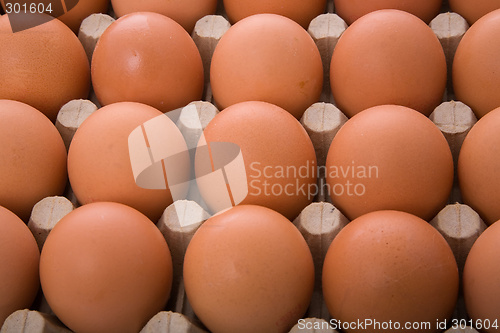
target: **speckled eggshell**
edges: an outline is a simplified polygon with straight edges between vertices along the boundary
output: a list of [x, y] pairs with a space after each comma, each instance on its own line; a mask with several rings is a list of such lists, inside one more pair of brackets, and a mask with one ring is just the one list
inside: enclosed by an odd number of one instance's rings
[[384, 105], [371, 108], [361, 112], [346, 122], [334, 138], [329, 149], [326, 162], [326, 172], [328, 188], [334, 205], [342, 211], [348, 218], [353, 219], [371, 211], [382, 210], [399, 210], [414, 214], [426, 220], [432, 219], [446, 204], [452, 187], [454, 170], [452, 155], [446, 139], [437, 127], [427, 117], [416, 111], [405, 107], [392, 105]]
[[210, 80], [214, 98], [220, 110], [239, 102], [257, 100], [275, 104], [283, 108], [299, 119], [309, 106], [318, 101], [321, 93], [323, 82], [323, 69], [320, 54], [311, 36], [297, 23], [283, 16], [272, 14], [256, 14], [243, 19], [232, 26], [222, 37], [215, 49], [211, 63]]
[[125, 101], [138, 102], [150, 105], [163, 112], [183, 107], [193, 101], [201, 99], [204, 85], [204, 76], [202, 60], [196, 45], [188, 33], [175, 21], [161, 14], [149, 12], [139, 12], [123, 16], [109, 26], [98, 41], [92, 59], [92, 81], [94, 90], [98, 99], [102, 105]]
[[36, 109], [26, 104], [20, 102], [0, 99], [0, 205], [10, 210], [22, 219], [27, 222], [33, 207], [37, 202], [48, 196], [62, 195], [67, 182], [66, 151], [62, 138], [56, 128], [47, 117]]
[[396, 9], [408, 12], [418, 17], [428, 24], [431, 20], [437, 16], [442, 6], [442, 0], [422, 0], [418, 1], [396, 0], [373, 0], [369, 1], [363, 0], [334, 0], [335, 11], [339, 16], [345, 20], [348, 25], [352, 24], [356, 20], [364, 15], [377, 10], [386, 9]]
[[215, 14], [217, 6], [217, 0], [172, 0], [168, 1], [146, 0], [139, 1], [129, 0], [111, 0], [115, 12], [118, 17], [135, 12], [155, 12], [169, 17], [177, 22], [184, 27], [185, 30], [191, 33], [197, 21], [207, 15]]
[[13, 33], [7, 15], [0, 17], [0, 99], [8, 99], [21, 101], [34, 107], [42, 112], [54, 122], [60, 108], [70, 100], [88, 97], [90, 86], [90, 70], [88, 60], [82, 45], [74, 33], [64, 24], [58, 20], [53, 20], [26, 30]]
[[0, 327], [8, 316], [15, 311], [30, 307], [34, 300], [39, 289], [39, 263], [40, 253], [36, 241], [28, 228], [22, 220], [13, 213], [5, 208], [0, 206], [0, 314]]
[[196, 314], [212, 333], [288, 332], [304, 314], [310, 302], [314, 283], [314, 267], [310, 251], [304, 239], [296, 227], [284, 217], [276, 212], [260, 206], [243, 205], [232, 208], [209, 219], [197, 230], [187, 249], [184, 261], [184, 280], [187, 296]]
[[[297, 120], [282, 108], [265, 102], [251, 101], [234, 104], [221, 112], [208, 124], [204, 132], [205, 138], [209, 145], [216, 142], [227, 142], [237, 144], [241, 150], [244, 163], [248, 188], [248, 194], [240, 204], [261, 205], [275, 210], [290, 219], [294, 219], [313, 199], [317, 189], [316, 184], [317, 172], [315, 151], [307, 132]], [[211, 186], [200, 184], [199, 188], [202, 195], [209, 207], [214, 207], [218, 199], [213, 193]], [[195, 167], [198, 176], [204, 167], [203, 160], [196, 156]]]
[[338, 107], [349, 117], [369, 107], [386, 104], [395, 104], [410, 107], [428, 116], [441, 103], [447, 80], [446, 60], [442, 46], [431, 28], [416, 16], [400, 10], [385, 9], [369, 13], [350, 25], [340, 38], [333, 52], [330, 69], [330, 78], [332, 93]]
[[471, 107], [478, 118], [483, 116], [490, 111], [500, 106], [500, 61], [498, 61], [500, 52], [500, 40], [498, 37], [500, 34], [500, 8], [484, 16], [469, 28], [461, 40], [454, 57], [453, 66], [453, 87], [457, 99]]
[[474, 322], [484, 323], [484, 331], [489, 333], [500, 332], [498, 328], [500, 315], [500, 267], [498, 263], [500, 259], [500, 223], [494, 223], [485, 230], [474, 243], [467, 257], [464, 269], [463, 278], [463, 285], [464, 295], [467, 312]]
[[487, 224], [491, 224], [500, 219], [500, 207], [498, 203], [500, 199], [500, 194], [498, 190], [500, 187], [500, 175], [498, 171], [500, 168], [500, 133], [498, 130], [500, 127], [500, 107], [487, 114], [474, 125], [466, 137], [460, 151], [457, 170], [460, 188], [464, 202], [473, 208], [482, 218]]
[[[362, 216], [354, 220], [341, 230], [330, 245], [324, 262], [322, 281], [324, 298], [330, 314], [338, 321], [346, 323], [355, 322], [353, 326], [342, 331], [347, 333], [360, 332], [382, 333], [405, 332], [439, 332], [436, 323], [440, 321], [449, 320], [455, 307], [459, 286], [458, 268], [453, 254], [448, 244], [438, 231], [425, 221], [408, 213], [393, 211], [377, 211]], [[405, 323], [414, 323], [430, 322], [430, 328], [419, 327], [403, 330]], [[364, 323], [368, 319], [378, 322], [379, 326], [357, 327], [358, 320]]]
[[71, 212], [59, 221], [46, 239], [40, 259], [40, 279], [45, 298], [57, 317], [74, 332], [104, 333], [115, 332], [139, 332], [149, 319], [164, 308], [169, 297], [172, 283], [172, 260], [168, 246], [158, 228], [144, 215], [134, 209], [118, 203], [102, 202], [82, 206]]
[[252, 1], [240, 0], [223, 0], [224, 8], [231, 22], [234, 23], [242, 19], [251, 15], [265, 13], [271, 13], [281, 15], [289, 18], [300, 24], [303, 28], [307, 29], [311, 20], [324, 12], [326, 4], [326, 0], [311, 0], [307, 1], [299, 0], [274, 0], [270, 1], [266, 0], [256, 0]]

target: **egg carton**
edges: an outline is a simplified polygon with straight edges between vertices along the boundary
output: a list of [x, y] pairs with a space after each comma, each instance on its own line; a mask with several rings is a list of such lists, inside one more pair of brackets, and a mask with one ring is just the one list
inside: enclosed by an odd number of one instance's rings
[[[191, 307], [184, 291], [182, 272], [184, 254], [191, 238], [197, 229], [210, 215], [194, 201], [180, 200], [167, 207], [157, 225], [168, 243], [172, 256], [174, 275], [171, 295], [165, 311], [160, 312], [151, 319], [141, 332], [201, 333], [206, 331]], [[306, 207], [293, 222], [301, 232], [309, 246], [314, 260], [316, 279], [312, 299], [301, 326], [297, 324], [290, 332], [338, 332], [327, 324], [331, 318], [322, 296], [321, 285], [322, 265], [329, 246], [335, 236], [349, 221], [340, 211], [333, 206], [326, 190], [326, 181], [324, 175], [320, 175], [318, 182], [320, 190], [313, 203]], [[324, 165], [330, 143], [347, 118], [336, 106], [330, 89], [329, 66], [334, 47], [347, 26], [343, 20], [334, 13], [333, 0], [328, 0], [326, 12], [312, 20], [308, 31], [318, 46], [324, 66], [324, 88], [319, 102], [310, 106], [300, 120], [313, 142], [319, 166]], [[461, 277], [467, 255], [474, 242], [485, 229], [486, 225], [476, 212], [462, 202], [455, 171], [455, 180], [448, 205], [430, 222], [447, 240], [455, 256]], [[202, 57], [206, 79], [203, 100], [191, 103], [196, 109], [204, 127], [219, 112], [215, 104], [208, 81], [211, 57], [217, 43], [230, 26], [220, 0], [217, 13], [198, 20], [192, 35]], [[458, 156], [463, 140], [477, 120], [471, 109], [463, 103], [455, 101], [450, 78], [442, 102], [429, 117], [445, 136], [451, 149], [456, 170]], [[31, 310], [26, 309], [14, 312], [5, 322], [0, 332], [23, 332], [30, 333], [71, 332], [56, 317], [40, 292]], [[28, 225], [41, 249], [50, 231], [61, 218], [80, 205], [69, 186], [64, 197], [47, 197], [34, 206]], [[448, 11], [447, 1], [444, 1], [442, 11], [430, 24], [441, 43], [447, 59], [448, 73], [451, 73], [451, 63], [458, 44], [468, 28], [467, 22], [459, 15]], [[101, 106], [92, 91], [88, 100], [74, 100], [63, 106], [58, 115], [56, 124], [67, 149], [75, 132], [82, 122]], [[78, 35], [90, 61], [96, 44], [101, 34], [116, 18], [112, 10], [107, 14], [93, 14], [83, 21]], [[461, 294], [452, 318], [459, 320], [469, 320]], [[448, 329], [446, 333], [461, 332], [478, 332], [472, 328], [462, 329]], [[320, 327], [323, 329], [303, 329], [303, 327]], [[189, 127], [189, 121], [177, 125]]]

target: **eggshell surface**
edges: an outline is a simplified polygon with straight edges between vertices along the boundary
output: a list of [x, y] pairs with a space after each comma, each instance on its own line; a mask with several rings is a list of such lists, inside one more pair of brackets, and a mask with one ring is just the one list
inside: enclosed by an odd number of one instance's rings
[[[240, 204], [261, 205], [275, 210], [290, 219], [295, 218], [305, 206], [309, 204], [315, 196], [317, 172], [316, 167], [316, 157], [313, 145], [306, 131], [298, 121], [282, 108], [265, 102], [251, 101], [234, 104], [221, 112], [208, 124], [204, 131], [205, 139], [209, 146], [221, 142], [230, 142], [238, 145], [242, 154], [246, 176], [246, 182], [240, 186], [248, 186], [248, 194]], [[199, 183], [200, 192], [208, 205], [213, 207], [218, 199], [213, 193], [212, 186]], [[209, 160], [201, 158], [197, 150], [195, 165], [197, 177], [204, 174], [203, 170], [207, 168], [213, 170]], [[212, 161], [219, 157], [212, 155]]]
[[196, 232], [188, 246], [184, 262], [184, 279], [187, 296], [196, 314], [211, 332], [288, 332], [304, 313], [308, 307], [312, 294], [314, 282], [314, 268], [311, 254], [303, 237], [293, 224], [275, 211], [259, 206], [244, 205], [232, 208], [208, 219]]
[[431, 20], [437, 16], [441, 8], [442, 4], [442, 0], [428, 0], [418, 1], [396, 0], [377, 0], [373, 1], [357, 0], [334, 0], [335, 11], [339, 16], [345, 20], [348, 25], [352, 24], [356, 20], [364, 15], [377, 10], [386, 9], [395, 9], [405, 11], [418, 17], [428, 24]]
[[475, 242], [472, 247], [466, 260], [463, 277], [463, 285], [466, 308], [468, 313], [473, 321], [484, 323], [484, 332], [500, 332], [498, 328], [498, 320], [500, 317], [500, 270], [497, 263], [500, 259], [499, 238], [500, 240], [500, 223], [494, 223], [483, 232]]
[[35, 203], [48, 196], [63, 194], [66, 185], [67, 179], [66, 159], [67, 155], [63, 141], [58, 131], [48, 118], [36, 109], [24, 103], [8, 100], [0, 100], [0, 205], [10, 210], [26, 222]]
[[330, 68], [330, 80], [333, 96], [338, 107], [349, 117], [363, 110], [376, 105], [393, 104], [406, 106], [421, 112], [428, 116], [441, 101], [446, 85], [447, 76], [446, 61], [442, 46], [431, 28], [421, 20], [413, 15], [403, 11], [391, 9], [384, 9], [367, 14], [348, 27], [339, 40], [333, 52]]
[[498, 37], [500, 34], [500, 9], [490, 13], [483, 17], [470, 27], [461, 40], [454, 57], [453, 66], [453, 86], [456, 98], [471, 107], [478, 118], [483, 116], [490, 111], [500, 106], [500, 94], [497, 93], [500, 89], [500, 62], [498, 61], [500, 52], [500, 41]]
[[[75, 134], [71, 143], [68, 154], [68, 171], [70, 183], [75, 194], [81, 204], [103, 201], [119, 202], [130, 206], [140, 211], [154, 221], [158, 220], [167, 206], [172, 203], [173, 199], [169, 188], [163, 189], [149, 189], [138, 186], [132, 169], [128, 138], [134, 129], [142, 125], [147, 121], [159, 116], [164, 117], [161, 112], [154, 108], [144, 104], [129, 102], [121, 102], [108, 105], [96, 111], [84, 121]], [[175, 142], [178, 151], [186, 151], [187, 147], [181, 133], [177, 132], [175, 136], [180, 138], [179, 142]], [[187, 159], [179, 160], [180, 163], [185, 165], [185, 172], [189, 173], [189, 160], [187, 155]], [[164, 142], [166, 146], [173, 142]]]
[[[323, 267], [323, 293], [327, 307], [332, 317], [341, 322], [350, 323], [370, 319], [374, 322], [378, 322], [380, 326], [351, 327], [344, 330], [346, 332], [439, 332], [435, 322], [449, 320], [453, 312], [457, 298], [459, 284], [458, 271], [454, 256], [448, 244], [438, 231], [425, 221], [408, 213], [393, 211], [377, 211], [362, 216], [354, 220], [341, 230], [329, 247]], [[427, 329], [418, 325], [425, 322], [431, 323]], [[417, 323], [416, 327], [406, 327], [407, 323]]]
[[369, 212], [379, 210], [399, 210], [414, 214], [426, 220], [430, 220], [446, 205], [453, 182], [453, 160], [447, 141], [437, 127], [426, 117], [414, 110], [405, 107], [392, 105], [384, 105], [371, 108], [361, 112], [347, 121], [334, 138], [329, 149], [326, 162], [326, 173], [328, 188], [334, 205], [342, 211], [351, 220]]
[[211, 64], [210, 79], [213, 95], [218, 107], [222, 109], [239, 102], [256, 100], [268, 102], [280, 106], [299, 119], [308, 107], [319, 99], [323, 83], [323, 69], [319, 51], [310, 35], [298, 24], [292, 20], [276, 14], [256, 14], [243, 19], [232, 26], [223, 36], [215, 48]]
[[81, 24], [83, 20], [92, 14], [97, 13], [107, 13], [110, 2], [109, 0], [78, 0], [78, 3], [70, 10], [64, 14], [58, 17], [58, 19], [67, 25], [71, 30], [77, 34], [79, 30]]
[[172, 280], [172, 262], [168, 246], [159, 230], [146, 216], [127, 206], [116, 203], [101, 202], [86, 205], [78, 208], [61, 219], [49, 235], [43, 247], [40, 262], [40, 276], [43, 292], [51, 308], [61, 321], [75, 332], [138, 332], [152, 316], [163, 309], [169, 297]]
[[94, 90], [98, 99], [102, 105], [125, 101], [142, 103], [150, 105], [164, 112], [185, 106], [193, 101], [201, 99], [204, 85], [204, 77], [202, 59], [194, 42], [186, 31], [175, 21], [161, 14], [149, 12], [138, 12], [121, 17], [107, 28], [97, 43], [92, 60], [92, 81]]
[[495, 10], [500, 9], [500, 0], [477, 0], [472, 2], [467, 0], [449, 0], [449, 4], [451, 11], [455, 12], [459, 14], [467, 20], [470, 25], [474, 24], [477, 20], [490, 12]]
[[191, 33], [197, 21], [207, 15], [215, 14], [217, 6], [217, 0], [172, 0], [168, 1], [146, 0], [141, 1], [123, 0], [112, 0], [111, 2], [114, 10], [118, 17], [135, 12], [155, 12], [169, 17], [177, 22], [184, 27], [185, 30]]
[[472, 207], [482, 218], [487, 224], [491, 224], [500, 219], [500, 208], [497, 203], [500, 198], [498, 193], [498, 189], [500, 185], [500, 176], [498, 172], [500, 165], [500, 134], [498, 131], [500, 124], [500, 108], [497, 108], [484, 116], [474, 125], [464, 140], [459, 156], [457, 169], [460, 188], [464, 202]]
[[277, 0], [267, 1], [259, 0], [255, 1], [233, 0], [223, 0], [224, 8], [231, 22], [234, 23], [246, 17], [257, 14], [266, 13], [271, 13], [281, 15], [289, 18], [300, 24], [303, 28], [307, 29], [312, 19], [324, 12], [326, 4], [326, 0], [314, 0], [310, 1], [292, 0]]
[[58, 20], [53, 20], [26, 30], [13, 33], [9, 21], [8, 14], [0, 17], [0, 83], [0, 99], [7, 99], [21, 101], [34, 107], [43, 113], [54, 122], [59, 109], [66, 103], [73, 99], [87, 98], [90, 87], [90, 70], [88, 60], [82, 45], [73, 32], [64, 24]]
[[3, 281], [0, 285], [0, 327], [8, 316], [15, 311], [30, 307], [34, 300], [39, 289], [39, 263], [40, 253], [36, 241], [28, 228], [23, 221], [13, 213], [5, 208], [0, 206], [0, 281]]

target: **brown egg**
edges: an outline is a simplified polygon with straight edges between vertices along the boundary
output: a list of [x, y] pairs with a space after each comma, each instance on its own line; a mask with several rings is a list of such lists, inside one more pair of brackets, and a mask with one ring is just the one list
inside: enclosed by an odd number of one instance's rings
[[441, 101], [445, 89], [447, 76], [445, 56], [441, 44], [429, 26], [413, 15], [399, 10], [387, 9], [367, 14], [348, 27], [339, 40], [334, 50], [331, 61], [330, 78], [332, 93], [338, 107], [349, 117], [369, 107], [385, 104], [395, 104], [410, 107], [428, 116]]
[[210, 122], [204, 131], [204, 137], [213, 152], [209, 158], [198, 148], [195, 165], [199, 188], [202, 195], [209, 207], [216, 211], [221, 197], [215, 193], [213, 182], [201, 183], [200, 177], [214, 171], [211, 161], [215, 164], [224, 164], [224, 161], [231, 158], [226, 151], [216, 152], [217, 143], [226, 142], [238, 145], [244, 162], [242, 167], [246, 173], [243, 177], [243, 181], [235, 184], [230, 190], [234, 193], [248, 189], [248, 193], [241, 204], [261, 205], [275, 210], [290, 219], [294, 219], [304, 207], [310, 203], [317, 192], [316, 180], [317, 176], [315, 151], [311, 141], [306, 131], [296, 119], [280, 107], [265, 102], [251, 101], [235, 104], [222, 111]]
[[500, 167], [500, 134], [498, 130], [500, 123], [500, 107], [487, 114], [474, 125], [466, 137], [461, 148], [459, 157], [457, 170], [460, 188], [464, 202], [473, 208], [482, 218], [486, 223], [491, 224], [500, 219], [500, 207], [498, 204], [500, 197], [498, 190], [500, 186], [500, 175], [498, 171]]
[[362, 16], [374, 11], [384, 9], [396, 9], [408, 12], [422, 19], [427, 24], [438, 15], [442, 5], [442, 0], [407, 1], [403, 0], [377, 0], [373, 1], [357, 0], [334, 0], [335, 12], [349, 25]]
[[366, 213], [378, 210], [399, 210], [414, 214], [426, 220], [432, 219], [447, 202], [453, 184], [453, 160], [447, 141], [437, 127], [426, 117], [414, 110], [402, 106], [386, 105], [371, 108], [363, 111], [346, 122], [334, 138], [330, 146], [326, 162], [326, 172], [328, 188], [334, 205], [352, 220]]
[[39, 263], [40, 253], [36, 241], [28, 228], [21, 219], [13, 213], [5, 208], [0, 206], [0, 310], [0, 327], [8, 316], [15, 311], [30, 307], [34, 300], [39, 289]]
[[58, 20], [53, 20], [26, 30], [13, 33], [9, 21], [8, 15], [0, 17], [0, 83], [0, 99], [6, 99], [17, 100], [29, 104], [42, 112], [54, 122], [59, 109], [66, 103], [73, 99], [87, 98], [90, 86], [90, 74], [89, 65], [86, 54], [79, 40], [69, 28]]
[[92, 14], [97, 13], [107, 13], [110, 1], [108, 0], [78, 0], [76, 5], [70, 10], [66, 13], [58, 17], [58, 19], [67, 25], [73, 32], [78, 33], [81, 24], [83, 20]]
[[471, 107], [478, 118], [483, 116], [490, 111], [500, 106], [500, 94], [498, 94], [500, 87], [500, 62], [498, 61], [500, 52], [500, 41], [498, 37], [500, 34], [500, 10], [496, 10], [483, 17], [470, 27], [462, 39], [458, 47], [454, 58], [453, 67], [453, 86], [456, 98]]
[[492, 223], [480, 236], [473, 245], [466, 260], [463, 276], [463, 286], [465, 302], [468, 315], [471, 317], [473, 322], [483, 323], [483, 332], [500, 332], [499, 326], [500, 310], [500, 268], [498, 264], [500, 257], [500, 223]]
[[43, 292], [51, 308], [60, 320], [72, 330], [76, 332], [138, 332], [152, 316], [163, 309], [169, 297], [172, 280], [172, 261], [168, 246], [159, 230], [146, 216], [127, 206], [118, 203], [101, 202], [86, 205], [76, 209], [59, 221], [44, 243], [40, 260], [40, 278]]
[[185, 106], [192, 101], [201, 99], [203, 90], [204, 80], [203, 66], [200, 54], [194, 42], [186, 31], [172, 19], [157, 13], [141, 12], [123, 16], [108, 27], [99, 40], [94, 51], [92, 61], [92, 81], [94, 90], [98, 99], [102, 105], [125, 101], [139, 102], [150, 105], [164, 112]]
[[135, 12], [155, 12], [171, 18], [184, 27], [185, 30], [190, 33], [192, 32], [197, 21], [207, 15], [215, 14], [217, 6], [217, 0], [171, 0], [167, 1], [147, 0], [140, 1], [126, 0], [111, 0], [115, 14], [119, 17]]
[[[407, 213], [395, 211], [377, 211], [362, 216], [349, 223], [334, 239], [328, 250], [323, 267], [323, 293], [327, 307], [335, 322], [345, 332], [439, 332], [436, 323], [449, 319], [455, 307], [459, 285], [458, 269], [453, 253], [445, 240], [438, 231], [422, 219]], [[364, 323], [363, 327], [358, 326], [359, 322]], [[418, 324], [428, 323], [427, 327]], [[344, 325], [354, 323], [348, 327]]]
[[57, 130], [47, 117], [33, 107], [20, 102], [0, 99], [0, 205], [12, 211], [22, 219], [27, 221], [35, 204], [40, 200], [48, 196], [61, 195], [65, 188], [67, 180], [66, 157], [66, 150], [62, 138]]
[[222, 109], [239, 102], [254, 100], [264, 101], [280, 106], [299, 119], [308, 107], [319, 99], [321, 93], [323, 81], [323, 70], [320, 54], [312, 38], [300, 25], [288, 18], [274, 14], [256, 14], [241, 20], [231, 27], [222, 37], [215, 49], [211, 64], [211, 85], [216, 104]]
[[198, 229], [189, 244], [184, 261], [184, 281], [187, 295], [195, 313], [212, 333], [232, 332], [288, 332], [291, 328], [305, 312], [310, 302], [314, 283], [314, 267], [311, 254], [304, 239], [296, 227], [284, 217], [276, 212], [264, 207], [247, 205], [232, 208], [209, 219]]
[[307, 29], [311, 20], [325, 11], [326, 0], [312, 0], [308, 1], [296, 0], [275, 0], [271, 1], [259, 0], [255, 1], [233, 0], [223, 0], [224, 8], [231, 22], [234, 23], [244, 18], [254, 14], [269, 13], [281, 15], [289, 18], [300, 24], [303, 28]]
[[497, 0], [478, 0], [474, 1], [464, 0], [448, 0], [451, 11], [455, 12], [459, 14], [467, 20], [470, 25], [474, 24], [478, 19], [490, 12], [500, 8], [500, 2]]
[[[147, 121], [159, 116], [173, 126], [166, 129], [171, 131], [174, 138], [178, 139], [164, 144], [163, 147], [180, 152], [185, 151], [186, 155], [177, 161], [184, 166], [185, 173], [189, 174], [189, 158], [186, 144], [180, 132], [170, 120], [159, 111], [149, 106], [143, 104], [130, 102], [123, 102], [108, 105], [98, 110], [85, 120], [75, 134], [69, 149], [68, 158], [68, 169], [69, 179], [73, 190], [80, 203], [85, 204], [101, 201], [108, 201], [119, 202], [130, 206], [140, 211], [156, 222], [161, 216], [165, 208], [172, 203], [172, 196], [169, 188], [161, 189], [142, 188], [137, 185], [132, 168], [129, 146], [129, 137], [133, 130], [142, 125]], [[152, 162], [148, 160], [139, 162], [147, 163]], [[145, 155], [149, 158], [148, 149]]]

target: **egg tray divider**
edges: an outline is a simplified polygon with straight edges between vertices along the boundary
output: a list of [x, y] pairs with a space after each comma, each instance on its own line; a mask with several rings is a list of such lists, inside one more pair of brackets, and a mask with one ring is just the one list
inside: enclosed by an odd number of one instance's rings
[[[186, 297], [182, 277], [183, 258], [189, 241], [197, 229], [210, 215], [194, 201], [180, 200], [167, 207], [157, 225], [169, 245], [172, 254], [174, 273], [172, 292], [165, 311], [161, 311], [150, 320], [140, 333], [164, 332], [179, 333], [201, 333], [206, 331], [203, 325], [195, 315]], [[334, 13], [333, 0], [328, 0], [325, 14], [320, 15], [311, 22], [308, 31], [314, 40], [320, 52], [324, 68], [324, 85], [320, 101], [307, 109], [300, 120], [313, 142], [319, 166], [324, 165], [330, 143], [347, 118], [336, 106], [330, 90], [329, 75], [330, 60], [336, 43], [347, 26], [343, 20]], [[335, 236], [349, 221], [332, 203], [326, 191], [325, 175], [319, 175], [318, 186], [323, 189], [293, 222], [301, 232], [309, 246], [314, 260], [316, 278], [315, 287], [310, 305], [304, 317], [307, 323], [322, 325], [331, 319], [322, 296], [321, 285], [322, 265], [329, 246]], [[443, 133], [451, 149], [456, 170], [459, 151], [465, 137], [477, 120], [472, 111], [466, 104], [454, 101], [450, 77], [452, 60], [459, 42], [469, 26], [461, 16], [450, 12], [445, 0], [441, 12], [430, 24], [441, 43], [446, 56], [448, 71], [448, 85], [442, 102], [429, 117]], [[487, 227], [476, 212], [462, 202], [455, 171], [455, 180], [448, 204], [430, 223], [445, 237], [454, 253], [461, 277], [466, 257], [473, 243]], [[203, 100], [191, 103], [195, 105], [204, 128], [213, 117], [219, 112], [214, 104], [209, 81], [210, 60], [217, 43], [230, 26], [220, 0], [216, 15], [209, 15], [199, 20], [192, 35], [202, 57], [206, 78]], [[71, 333], [56, 317], [40, 292], [31, 310], [27, 309], [14, 312], [5, 322], [0, 333]], [[64, 197], [47, 197], [34, 206], [28, 225], [41, 249], [50, 231], [60, 219], [79, 205], [69, 185]], [[56, 124], [67, 148], [79, 125], [100, 106], [95, 94], [91, 92], [88, 100], [72, 100], [60, 109]], [[78, 36], [90, 61], [96, 44], [102, 33], [116, 18], [112, 10], [107, 14], [93, 14], [83, 21]], [[452, 319], [469, 319], [465, 309], [461, 292]], [[321, 330], [299, 329], [297, 324], [289, 332], [318, 332], [333, 333], [338, 331], [330, 328]], [[450, 329], [445, 333], [462, 332], [466, 331]], [[466, 332], [478, 332], [472, 328], [468, 328]], [[177, 126], [190, 126], [186, 123]], [[185, 213], [180, 217], [180, 210]]]

